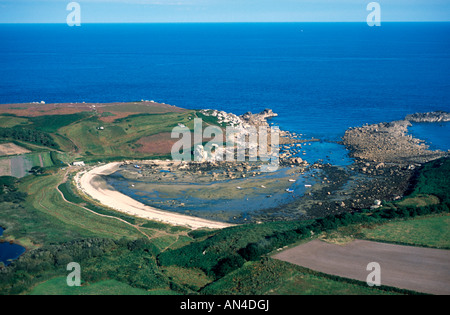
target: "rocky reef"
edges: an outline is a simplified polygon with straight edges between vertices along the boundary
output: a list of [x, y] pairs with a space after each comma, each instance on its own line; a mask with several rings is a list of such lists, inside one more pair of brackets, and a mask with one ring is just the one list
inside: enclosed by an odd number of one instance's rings
[[432, 123], [439, 122], [449, 122], [450, 120], [450, 113], [442, 111], [433, 111], [435, 112], [422, 113], [418, 113], [407, 115], [404, 119], [411, 122], [428, 122]]
[[351, 156], [358, 160], [363, 161], [382, 163], [411, 164], [417, 163], [421, 164], [441, 157], [448, 156], [448, 152], [429, 150], [429, 146], [425, 144], [423, 140], [417, 139], [408, 134], [408, 129], [411, 125], [411, 121], [418, 122], [439, 122], [448, 121], [450, 115], [445, 112], [432, 112], [430, 113], [407, 115], [404, 120], [395, 121], [387, 123], [381, 123], [348, 129], [345, 133], [343, 139], [343, 144], [349, 149]]

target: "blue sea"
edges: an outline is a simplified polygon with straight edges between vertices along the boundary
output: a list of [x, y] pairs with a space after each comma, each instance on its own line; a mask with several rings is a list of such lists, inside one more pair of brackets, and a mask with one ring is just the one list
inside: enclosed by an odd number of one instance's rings
[[[450, 109], [450, 23], [383, 23], [381, 27], [370, 27], [364, 23], [214, 23], [170, 24], [84, 24], [80, 27], [70, 27], [64, 24], [0, 24], [0, 103], [44, 102], [103, 102], [153, 100], [192, 109], [214, 108], [238, 114], [250, 111], [254, 113], [270, 107], [280, 116], [271, 121], [283, 129], [303, 134], [305, 138], [317, 137], [325, 142], [325, 149], [332, 153], [341, 150], [336, 160], [346, 160], [341, 147], [333, 148], [333, 141], [338, 141], [348, 127], [400, 119], [411, 113]], [[449, 124], [444, 125], [427, 140], [435, 143], [442, 149], [450, 149]], [[420, 135], [428, 132], [426, 127], [414, 130]]]

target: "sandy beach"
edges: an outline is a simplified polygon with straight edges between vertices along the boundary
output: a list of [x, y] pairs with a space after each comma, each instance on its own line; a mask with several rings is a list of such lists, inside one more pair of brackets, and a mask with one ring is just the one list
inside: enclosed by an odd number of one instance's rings
[[89, 197], [114, 210], [145, 219], [163, 222], [168, 224], [184, 226], [194, 229], [204, 228], [219, 229], [232, 226], [232, 224], [209, 220], [199, 218], [161, 210], [145, 205], [121, 193], [108, 186], [104, 180], [99, 175], [109, 175], [117, 171], [122, 163], [114, 162], [108, 164], [99, 166], [87, 171], [79, 172], [75, 177], [75, 181], [79, 190]]

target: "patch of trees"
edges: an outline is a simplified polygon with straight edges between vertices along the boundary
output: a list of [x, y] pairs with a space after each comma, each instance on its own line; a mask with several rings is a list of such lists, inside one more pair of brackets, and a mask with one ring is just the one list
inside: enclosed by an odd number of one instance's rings
[[440, 200], [448, 203], [450, 200], [450, 176], [447, 175], [450, 174], [450, 158], [442, 158], [437, 160], [429, 162], [423, 166], [417, 177], [415, 181], [414, 190], [410, 196], [415, 196], [421, 194], [431, 194], [437, 196]]
[[40, 166], [33, 166], [29, 172], [30, 173], [34, 175], [43, 175], [45, 172], [45, 168]]
[[49, 273], [53, 275], [59, 270], [63, 271], [69, 262], [76, 262], [80, 263], [90, 258], [102, 255], [116, 246], [115, 241], [104, 239], [86, 239], [88, 240], [74, 241], [63, 244], [46, 246], [41, 248], [26, 252], [17, 260], [12, 262], [9, 267], [0, 269], [0, 291], [3, 294], [19, 294], [28, 289], [35, 284], [36, 278]]
[[234, 255], [230, 255], [222, 259], [214, 266], [212, 271], [215, 277], [217, 278], [221, 278], [233, 271], [242, 267], [245, 262], [245, 261], [241, 255], [236, 254]]
[[60, 166], [65, 165], [65, 163], [59, 159], [57, 152], [53, 151], [50, 152], [50, 157], [52, 161], [52, 163], [56, 166]]
[[170, 280], [163, 274], [159, 270], [156, 264], [155, 256], [159, 253], [158, 248], [147, 239], [140, 239], [133, 241], [124, 240], [116, 242], [116, 247], [112, 250], [96, 258], [91, 259], [81, 264], [83, 273], [82, 280], [86, 282], [96, 282], [108, 279], [113, 279], [128, 284], [133, 287], [140, 288], [148, 290], [153, 289], [167, 289], [171, 287]]
[[1, 176], [0, 179], [0, 202], [9, 202], [18, 203], [25, 200], [27, 193], [20, 191], [17, 186], [18, 180], [17, 178], [9, 176]]
[[36, 129], [17, 127], [11, 128], [0, 128], [0, 138], [12, 139], [17, 140], [23, 141], [56, 149], [59, 149], [59, 145], [55, 141], [48, 133]]

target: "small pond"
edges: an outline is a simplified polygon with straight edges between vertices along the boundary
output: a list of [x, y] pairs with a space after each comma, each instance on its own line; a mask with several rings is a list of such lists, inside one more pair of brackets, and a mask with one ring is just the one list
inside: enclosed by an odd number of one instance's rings
[[[0, 262], [7, 266], [8, 265], [14, 260], [16, 259], [25, 252], [25, 248], [19, 245], [12, 243], [12, 244], [8, 242], [0, 242]], [[0, 229], [0, 236], [4, 235], [3, 234], [3, 230], [4, 230], [1, 226]]]

